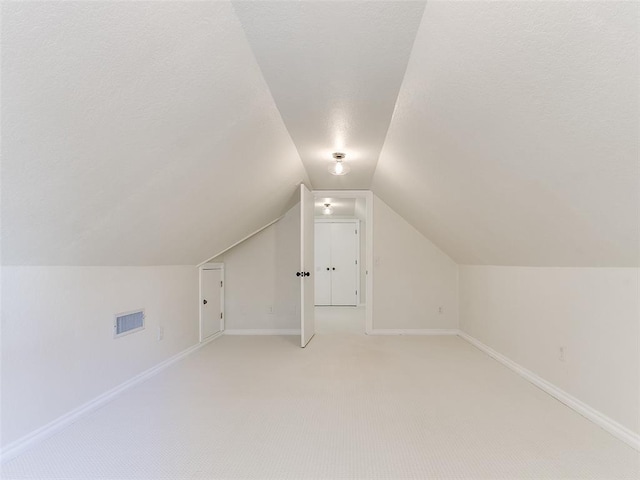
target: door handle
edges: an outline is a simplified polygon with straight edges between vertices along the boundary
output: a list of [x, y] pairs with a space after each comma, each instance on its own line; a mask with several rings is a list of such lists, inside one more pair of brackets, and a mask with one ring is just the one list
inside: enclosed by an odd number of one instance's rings
[[308, 276], [306, 277], [310, 276], [310, 272], [304, 272], [304, 276]]
[[331, 269], [334, 271], [337, 269], [334, 267]]
[[208, 303], [206, 299], [203, 299], [203, 304], [206, 305]]
[[327, 267], [326, 270], [329, 271], [330, 269], [330, 267]]

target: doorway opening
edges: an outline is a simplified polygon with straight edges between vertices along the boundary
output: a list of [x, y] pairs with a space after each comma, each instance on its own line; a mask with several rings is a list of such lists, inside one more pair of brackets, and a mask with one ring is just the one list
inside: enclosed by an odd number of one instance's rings
[[369, 333], [372, 329], [372, 274], [373, 258], [372, 239], [373, 225], [372, 204], [373, 196], [370, 191], [348, 191], [314, 191], [315, 202], [314, 211], [314, 263], [315, 277], [314, 296], [316, 327], [318, 333]]

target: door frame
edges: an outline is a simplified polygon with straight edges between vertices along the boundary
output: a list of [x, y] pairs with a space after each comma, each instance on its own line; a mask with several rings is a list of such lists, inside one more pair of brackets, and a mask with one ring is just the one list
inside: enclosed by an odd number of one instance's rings
[[[224, 291], [225, 287], [224, 274], [224, 263], [206, 263], [198, 267], [199, 289], [198, 307], [199, 315], [199, 342], [208, 341], [212, 340], [223, 334], [225, 329], [225, 321], [226, 317], [224, 307], [224, 297], [225, 299]], [[202, 272], [205, 270], [220, 270], [220, 275], [222, 283], [220, 294], [220, 307], [222, 315], [220, 322], [220, 331], [204, 340], [203, 337], [203, 305], [202, 301], [203, 297], [202, 280]]]
[[313, 193], [316, 200], [327, 197], [340, 198], [364, 198], [366, 207], [365, 246], [366, 270], [365, 268], [366, 290], [365, 315], [365, 333], [368, 335], [372, 333], [373, 327], [373, 275], [374, 271], [373, 252], [373, 192], [369, 190], [314, 190]]
[[356, 264], [356, 306], [360, 306], [361, 292], [360, 278], [361, 274], [360, 252], [361, 220], [356, 218], [355, 219], [335, 218], [337, 219], [326, 218], [317, 218], [313, 223], [350, 223], [354, 224], [357, 231], [356, 256], [358, 261]]

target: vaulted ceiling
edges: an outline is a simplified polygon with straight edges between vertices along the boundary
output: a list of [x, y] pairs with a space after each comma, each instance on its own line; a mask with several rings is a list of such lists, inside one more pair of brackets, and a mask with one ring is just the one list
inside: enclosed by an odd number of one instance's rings
[[[235, 7], [248, 39], [287, 128], [297, 148], [315, 189], [369, 189], [391, 117], [424, 8], [424, 2], [333, 2], [319, 1], [281, 2], [236, 2]], [[333, 152], [345, 152], [353, 171], [347, 176], [332, 176], [326, 171]]]
[[[284, 213], [301, 181], [317, 189], [371, 189], [459, 263], [548, 266], [635, 266], [640, 258], [639, 181], [639, 5], [628, 2], [263, 2], [3, 2], [2, 9], [2, 258], [4, 264], [101, 265], [197, 264]], [[326, 171], [332, 151], [345, 151], [353, 173], [335, 178]]]
[[222, 2], [17, 2], [2, 4], [2, 209], [3, 259], [4, 263], [94, 265], [194, 264], [204, 260], [282, 214], [298, 184], [308, 178], [231, 4]]
[[639, 3], [610, 2], [428, 2], [373, 182], [373, 190], [424, 234], [460, 263], [475, 264], [550, 266], [630, 266], [640, 264], [640, 149], [640, 70]]

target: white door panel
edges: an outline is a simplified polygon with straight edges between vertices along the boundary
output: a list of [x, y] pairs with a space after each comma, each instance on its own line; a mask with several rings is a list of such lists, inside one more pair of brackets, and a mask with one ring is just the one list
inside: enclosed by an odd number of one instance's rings
[[315, 278], [314, 259], [314, 196], [303, 183], [300, 188], [301, 204], [301, 229], [300, 234], [301, 254], [300, 269], [299, 274], [301, 285], [301, 346], [304, 348], [315, 334], [314, 315], [314, 282]]
[[202, 330], [201, 334], [203, 340], [217, 333], [221, 330], [221, 315], [222, 311], [221, 292], [222, 270], [218, 269], [212, 270], [205, 269], [201, 271], [202, 293], [201, 305], [202, 311]]
[[356, 219], [352, 221], [318, 221], [315, 225], [315, 260], [316, 264], [315, 293], [315, 305], [355, 306], [359, 303], [357, 293], [358, 287], [359, 265], [357, 264], [359, 255], [359, 223]]
[[351, 306], [356, 306], [356, 296], [358, 268], [357, 263], [358, 239], [355, 223], [331, 223], [331, 260], [332, 264], [331, 269], [331, 295], [332, 305]]
[[315, 223], [315, 269], [316, 273], [315, 278], [315, 305], [331, 305], [331, 223]]

